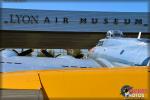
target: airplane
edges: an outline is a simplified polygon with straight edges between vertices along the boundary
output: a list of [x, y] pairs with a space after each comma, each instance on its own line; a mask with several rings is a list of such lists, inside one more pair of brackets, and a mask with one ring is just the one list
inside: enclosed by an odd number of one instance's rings
[[[43, 57], [30, 57], [24, 56], [34, 51], [31, 49], [27, 50], [23, 52], [19, 53], [17, 51], [10, 49], [2, 49], [0, 52], [1, 58], [0, 63], [1, 65], [0, 72], [14, 72], [19, 71], [38, 70], [56, 69], [71, 68], [93, 68], [106, 67], [110, 68], [117, 67], [138, 66], [150, 66], [150, 54], [149, 50], [150, 44], [150, 39], [142, 38], [141, 37], [141, 32], [139, 32], [138, 38], [126, 38], [124, 37], [122, 32], [118, 30], [109, 30], [106, 35], [106, 38], [104, 39], [99, 40], [99, 41], [96, 46], [89, 50], [89, 57], [86, 59], [77, 59], [71, 56], [58, 56], [57, 58]], [[49, 55], [47, 51], [45, 50], [46, 51], [42, 51], [45, 55]]]
[[92, 58], [100, 62], [104, 62], [108, 65], [106, 66], [111, 66], [111, 67], [120, 65], [121, 66], [150, 66], [150, 39], [142, 38], [141, 37], [141, 32], [139, 32], [138, 38], [124, 38], [122, 32], [117, 30], [113, 31], [109, 30], [111, 31], [108, 31], [105, 39], [100, 40], [96, 46], [91, 51], [92, 53], [90, 54]]

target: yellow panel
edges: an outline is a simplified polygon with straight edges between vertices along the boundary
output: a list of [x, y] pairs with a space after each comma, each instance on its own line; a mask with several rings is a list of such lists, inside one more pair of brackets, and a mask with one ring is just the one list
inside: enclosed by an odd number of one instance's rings
[[0, 85], [0, 89], [40, 89], [41, 87], [39, 79], [38, 74], [37, 72], [16, 72], [14, 73], [0, 73], [0, 78], [1, 78], [0, 82], [1, 81]]
[[[41, 88], [40, 81], [41, 81], [45, 95], [46, 96], [47, 95], [50, 99], [65, 98], [63, 99], [70, 98], [92, 98], [107, 99], [111, 98], [117, 99], [122, 98], [124, 97], [120, 95], [120, 91], [121, 87], [125, 85], [129, 85], [136, 89], [148, 89], [148, 68], [144, 67], [141, 68], [137, 67], [131, 68], [115, 68], [111, 69], [107, 68], [98, 68], [92, 69], [94, 68], [84, 69], [73, 69], [57, 70], [37, 71], [18, 72], [8, 73], [2, 73], [0, 74], [1, 80], [0, 89], [39, 89]], [[147, 97], [148, 92], [144, 95]]]
[[[40, 78], [43, 86], [46, 92], [48, 97], [52, 99], [61, 98], [103, 98], [107, 99], [112, 98], [124, 98], [122, 97], [124, 96], [120, 95], [120, 91], [121, 87], [125, 85], [129, 85], [133, 87], [135, 89], [148, 89], [148, 69], [143, 67], [144, 68], [140, 68], [137, 67], [133, 68], [124, 68], [104, 69], [100, 69], [102, 68], [96, 69], [91, 69], [67, 70], [47, 71], [40, 72]], [[146, 93], [145, 95], [147, 98], [148, 93]]]

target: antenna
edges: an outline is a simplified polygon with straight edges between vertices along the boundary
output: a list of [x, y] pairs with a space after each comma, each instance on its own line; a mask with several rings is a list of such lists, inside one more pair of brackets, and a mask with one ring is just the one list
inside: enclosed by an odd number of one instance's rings
[[141, 37], [141, 33], [143, 32], [139, 32], [137, 40], [138, 39], [142, 38]]

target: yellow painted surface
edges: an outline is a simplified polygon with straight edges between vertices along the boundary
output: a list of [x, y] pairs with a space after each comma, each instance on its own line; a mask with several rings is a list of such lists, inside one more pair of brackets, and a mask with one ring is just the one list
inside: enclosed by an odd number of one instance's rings
[[0, 88], [3, 89], [40, 89], [41, 87], [39, 79], [37, 72], [18, 72], [14, 73], [0, 73]]
[[[102, 69], [82, 70], [68, 70], [70, 71], [64, 70], [58, 72], [56, 71], [48, 71], [40, 72], [40, 77], [45, 90], [49, 98], [92, 98], [107, 99], [112, 98], [117, 99], [122, 98], [123, 100], [123, 96], [120, 95], [120, 91], [121, 87], [125, 85], [129, 85], [136, 89], [148, 89], [148, 69], [146, 68], [124, 68], [126, 69], [120, 68], [117, 68], [113, 69]], [[146, 93], [145, 95], [147, 98], [148, 93]]]
[[[108, 99], [112, 98], [117, 99], [125, 99], [120, 94], [120, 90], [122, 86], [126, 85], [130, 85], [131, 86], [135, 89], [149, 89], [149, 79], [148, 70], [150, 70], [146, 67], [144, 67], [138, 68], [140, 67], [136, 67], [132, 68], [115, 68], [111, 69], [107, 68], [83, 69], [74, 69], [56, 70], [36, 71], [23, 72], [9, 73], [4, 73], [0, 74], [2, 80], [0, 88], [11, 89], [34, 89], [41, 88], [42, 84], [44, 90], [45, 90], [46, 95], [51, 99], [64, 98], [91, 98]], [[145, 93], [145, 97], [147, 98], [149, 93]], [[40, 85], [40, 81], [41, 81], [41, 85]]]

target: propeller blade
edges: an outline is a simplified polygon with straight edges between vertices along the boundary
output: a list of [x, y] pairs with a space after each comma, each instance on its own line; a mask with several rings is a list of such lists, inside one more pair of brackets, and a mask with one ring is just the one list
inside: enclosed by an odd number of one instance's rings
[[56, 58], [62, 54], [59, 54], [54, 57]]
[[33, 49], [29, 49], [27, 50], [22, 52], [17, 55], [21, 56], [25, 56], [33, 52]]
[[1, 47], [0, 52], [6, 49], [2, 48]]
[[51, 54], [45, 49], [41, 49], [41, 52], [47, 57], [53, 57], [55, 56]]

